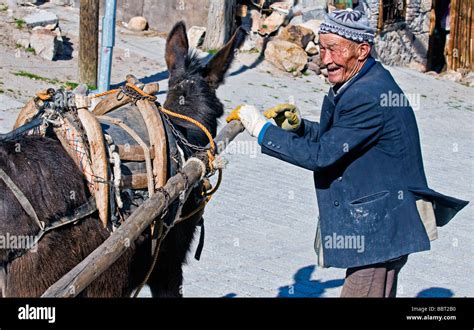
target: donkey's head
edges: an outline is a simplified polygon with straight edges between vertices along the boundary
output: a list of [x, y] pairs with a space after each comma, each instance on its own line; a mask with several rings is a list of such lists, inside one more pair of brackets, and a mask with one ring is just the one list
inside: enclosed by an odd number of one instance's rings
[[[217, 120], [223, 113], [223, 106], [216, 94], [216, 89], [224, 82], [224, 77], [234, 58], [235, 51], [245, 39], [245, 32], [240, 28], [226, 45], [221, 49], [206, 63], [195, 54], [189, 47], [185, 24], [179, 21], [174, 27], [168, 37], [166, 47], [166, 62], [170, 76], [167, 98], [164, 106], [171, 110], [191, 117], [199, 121], [207, 127], [214, 137], [217, 129]], [[181, 120], [174, 121], [186, 129], [189, 142], [197, 144], [206, 144], [207, 140], [204, 134], [194, 125]]]

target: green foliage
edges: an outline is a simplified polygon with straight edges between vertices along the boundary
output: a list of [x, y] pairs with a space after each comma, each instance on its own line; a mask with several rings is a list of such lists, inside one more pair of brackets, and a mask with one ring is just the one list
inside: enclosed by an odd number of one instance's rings
[[24, 28], [26, 23], [23, 19], [19, 19], [15, 18], [14, 20], [15, 24], [18, 29], [22, 29]]

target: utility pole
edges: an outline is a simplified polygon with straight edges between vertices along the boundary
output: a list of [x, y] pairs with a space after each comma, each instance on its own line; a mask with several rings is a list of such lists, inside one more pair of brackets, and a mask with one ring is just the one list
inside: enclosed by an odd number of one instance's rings
[[96, 0], [80, 0], [80, 16], [79, 47], [79, 82], [84, 83], [90, 86], [97, 86], [98, 58], [99, 19], [99, 5], [100, 1]]

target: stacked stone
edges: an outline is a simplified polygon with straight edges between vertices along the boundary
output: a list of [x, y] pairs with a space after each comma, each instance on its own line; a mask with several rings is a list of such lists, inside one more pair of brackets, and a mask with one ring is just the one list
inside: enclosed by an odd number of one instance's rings
[[[428, 50], [429, 46], [429, 36], [431, 5], [431, 0], [406, 0], [406, 13], [404, 21], [400, 23], [391, 25], [390, 27], [384, 26], [382, 30], [378, 34], [375, 41], [375, 46], [376, 52], [379, 58], [384, 64], [391, 65], [407, 66], [418, 71], [426, 71]], [[378, 1], [374, 0], [368, 2], [370, 10], [370, 19], [372, 25], [377, 26], [379, 11]]]

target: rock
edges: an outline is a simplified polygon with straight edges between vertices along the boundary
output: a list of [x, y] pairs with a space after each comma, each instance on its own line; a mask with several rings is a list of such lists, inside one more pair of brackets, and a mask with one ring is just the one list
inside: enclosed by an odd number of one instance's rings
[[279, 39], [275, 39], [267, 44], [265, 55], [266, 60], [281, 69], [288, 72], [292, 72], [298, 74], [302, 72], [305, 68], [307, 64], [307, 55], [304, 49], [293, 43], [283, 40]]
[[308, 69], [314, 71], [317, 75], [321, 74], [321, 59], [319, 55], [315, 55], [309, 58]]
[[56, 24], [49, 24], [43, 27], [50, 30], [54, 30], [60, 25]]
[[30, 40], [28, 39], [23, 38], [21, 39], [17, 39], [16, 44], [26, 49], [30, 47]]
[[301, 22], [305, 22], [314, 19], [318, 19], [322, 20], [326, 12], [326, 0], [322, 0], [310, 1], [305, 4], [304, 0], [297, 3], [299, 4], [294, 7], [295, 16], [300, 17]]
[[240, 50], [246, 52], [246, 51], [250, 51], [257, 48], [257, 37], [259, 37], [259, 35], [255, 33], [251, 32], [249, 34], [240, 48]]
[[261, 51], [265, 40], [266, 39], [257, 33], [250, 32], [243, 44], [240, 48], [240, 50], [244, 52], [248, 52], [254, 50], [256, 50]]
[[299, 25], [303, 23], [302, 15], [299, 15], [295, 16], [291, 19], [290, 24], [295, 25]]
[[30, 33], [23, 30], [13, 30], [12, 33], [12, 40], [14, 40], [16, 41], [16, 45], [18, 45], [24, 48], [29, 48], [30, 44], [30, 40], [29, 42], [30, 37]]
[[52, 25], [56, 26], [58, 23], [58, 18], [56, 14], [44, 10], [40, 10], [40, 11], [27, 15], [24, 19], [28, 28], [33, 28], [37, 26], [44, 26], [52, 24]]
[[307, 8], [303, 10], [302, 11], [302, 18], [303, 22], [306, 22], [310, 20], [317, 19], [321, 20], [325, 17], [324, 16], [326, 13], [325, 9], [321, 9], [316, 7], [317, 8]]
[[136, 17], [131, 18], [127, 25], [127, 28], [133, 31], [143, 31], [147, 28], [148, 24], [148, 23], [145, 17], [140, 16], [136, 16]]
[[315, 55], [309, 58], [309, 62], [315, 63], [319, 66], [321, 66], [321, 57], [319, 55]]
[[312, 56], [315, 55], [319, 54], [319, 49], [317, 45], [312, 41], [310, 41], [305, 49], [305, 50], [308, 54]]
[[315, 35], [314, 43], [315, 41], [316, 45], [319, 41], [319, 32], [320, 26], [323, 21], [321, 20], [313, 19], [298, 25], [308, 29], [312, 30]]
[[289, 25], [282, 30], [278, 36], [279, 39], [291, 42], [299, 46], [303, 49], [307, 47], [308, 43], [314, 39], [315, 35], [313, 31], [305, 27], [296, 25]]
[[293, 4], [291, 0], [290, 1], [286, 0], [288, 1], [282, 1], [276, 2], [272, 4], [269, 6], [273, 11], [277, 11], [281, 12], [285, 14], [289, 14], [292, 8]]
[[59, 39], [60, 37], [62, 41], [62, 32], [60, 27], [59, 26], [52, 30], [52, 32], [54, 32], [58, 37]]
[[430, 71], [426, 72], [426, 75], [433, 76], [433, 77], [437, 77], [440, 75], [435, 71]]
[[49, 1], [56, 5], [61, 6], [74, 6], [74, 0], [51, 0]]
[[62, 50], [62, 38], [58, 36], [57, 31], [52, 31], [48, 29], [34, 29], [30, 39], [30, 43], [31, 47], [35, 50], [36, 54], [48, 60], [53, 60], [58, 53]]
[[450, 70], [440, 74], [440, 77], [443, 79], [455, 82], [460, 82], [462, 79], [462, 73]]
[[327, 68], [320, 68], [320, 71], [323, 76], [327, 78], [328, 77], [328, 73]]
[[246, 52], [253, 50], [257, 48], [256, 39], [255, 39], [248, 37], [247, 37], [240, 49], [241, 51]]
[[254, 9], [252, 10], [251, 11], [251, 31], [255, 33], [257, 33], [259, 30], [261, 25], [262, 19], [259, 11]]
[[426, 65], [423, 64], [415, 61], [413, 61], [408, 64], [408, 68], [421, 72], [426, 72]]
[[264, 49], [265, 43], [266, 42], [270, 41], [269, 40], [259, 35], [258, 36], [256, 40], [256, 49], [260, 51], [262, 51]]
[[259, 28], [258, 32], [262, 35], [269, 35], [278, 30], [282, 25], [286, 25], [289, 21], [293, 15], [292, 7], [293, 5], [293, 1], [280, 1], [270, 5], [270, 8], [272, 11], [271, 15], [262, 20], [263, 18], [257, 17], [254, 13], [252, 17], [254, 20], [254, 17], [260, 21]]
[[302, 6], [303, 8], [308, 7], [317, 7], [321, 9], [325, 9], [326, 7], [327, 0], [301, 0], [299, 1], [298, 2], [298, 6]]
[[271, 34], [279, 29], [281, 25], [285, 22], [287, 15], [279, 11], [274, 10], [272, 14], [260, 22], [260, 26], [258, 30], [258, 32], [262, 35], [267, 35]]
[[470, 87], [474, 87], [474, 72], [470, 71], [472, 72], [467, 73], [467, 75], [462, 79], [462, 83], [463, 83]]
[[308, 70], [310, 70], [314, 72], [318, 75], [322, 73], [321, 72], [320, 66], [313, 62], [309, 62], [311, 63], [308, 63]]
[[187, 34], [190, 47], [195, 48], [199, 47], [203, 42], [206, 31], [206, 27], [193, 26], [188, 30]]

